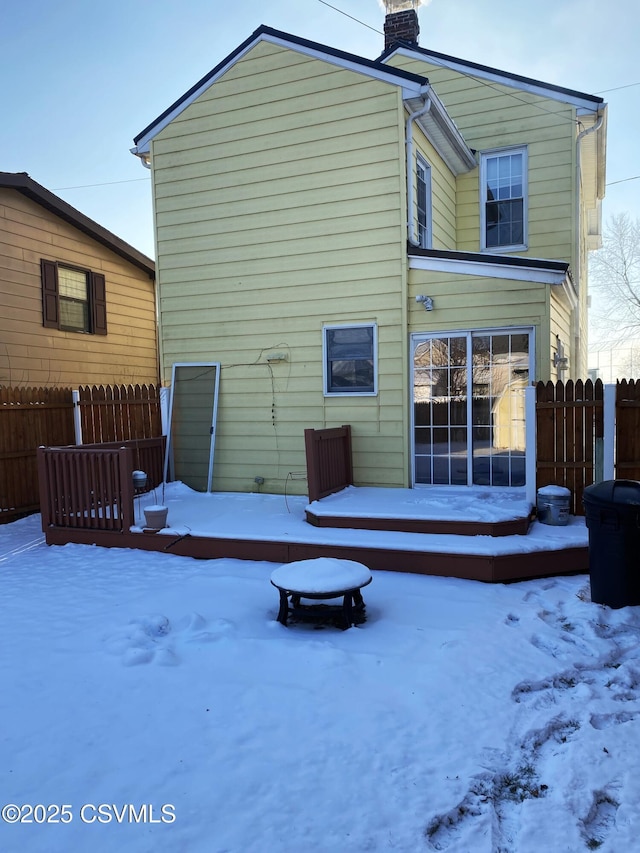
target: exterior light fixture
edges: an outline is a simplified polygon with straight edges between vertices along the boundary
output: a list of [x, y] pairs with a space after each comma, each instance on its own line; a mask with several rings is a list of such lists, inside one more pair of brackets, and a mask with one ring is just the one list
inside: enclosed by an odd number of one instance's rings
[[421, 303], [426, 311], [432, 311], [434, 307], [434, 303], [432, 298], [428, 296], [424, 295], [417, 295], [415, 298], [417, 303]]

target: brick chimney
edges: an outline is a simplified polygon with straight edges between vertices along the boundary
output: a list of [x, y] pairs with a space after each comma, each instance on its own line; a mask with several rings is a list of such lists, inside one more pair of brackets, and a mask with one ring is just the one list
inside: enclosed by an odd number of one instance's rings
[[417, 13], [414, 9], [408, 9], [401, 11], [387, 14], [384, 25], [385, 45], [385, 50], [392, 48], [398, 41], [406, 42], [417, 45], [420, 30]]

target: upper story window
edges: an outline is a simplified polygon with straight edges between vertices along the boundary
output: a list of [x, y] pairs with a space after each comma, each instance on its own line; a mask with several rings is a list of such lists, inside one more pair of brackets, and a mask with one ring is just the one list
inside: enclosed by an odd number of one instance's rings
[[527, 151], [524, 147], [484, 153], [481, 156], [481, 169], [480, 173], [481, 191], [482, 250], [521, 250], [527, 248]]
[[418, 243], [421, 248], [431, 248], [432, 244], [431, 211], [431, 168], [425, 160], [418, 156], [416, 166], [417, 211], [418, 237]]
[[82, 333], [106, 335], [106, 293], [105, 278], [103, 274], [42, 259], [41, 264], [41, 271], [43, 302], [43, 323], [45, 327]]
[[325, 395], [375, 395], [377, 391], [377, 345], [375, 324], [361, 324], [346, 326], [328, 326], [323, 328], [323, 339], [324, 391]]
[[89, 288], [88, 273], [79, 270], [58, 266], [58, 275], [59, 324], [61, 329], [72, 331], [90, 332], [89, 311]]

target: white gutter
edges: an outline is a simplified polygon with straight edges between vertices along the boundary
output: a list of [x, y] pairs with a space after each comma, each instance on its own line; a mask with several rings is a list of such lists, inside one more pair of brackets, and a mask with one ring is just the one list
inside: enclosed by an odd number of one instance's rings
[[148, 151], [142, 152], [138, 147], [130, 148], [130, 152], [139, 158], [142, 165], [148, 169], [152, 168], [151, 167], [150, 162], [150, 155]]
[[415, 235], [413, 220], [414, 199], [413, 178], [413, 154], [414, 150], [413, 139], [413, 124], [415, 120], [424, 115], [431, 109], [431, 98], [426, 94], [430, 91], [430, 86], [425, 86], [421, 93], [423, 99], [426, 97], [422, 107], [416, 111], [410, 113], [406, 121], [406, 169], [407, 191], [407, 222], [408, 240], [411, 245], [418, 247], [419, 243]]

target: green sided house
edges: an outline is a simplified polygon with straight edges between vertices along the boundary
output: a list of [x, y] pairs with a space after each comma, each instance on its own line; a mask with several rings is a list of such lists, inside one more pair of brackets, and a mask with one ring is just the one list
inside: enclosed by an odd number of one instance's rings
[[[180, 387], [183, 414], [218, 389], [213, 489], [252, 492], [262, 477], [266, 492], [305, 492], [304, 429], [351, 424], [355, 485], [417, 487], [431, 484], [521, 486], [525, 479], [525, 387], [533, 381], [586, 376], [587, 252], [598, 247], [605, 178], [606, 105], [600, 98], [430, 51], [417, 45], [418, 20], [414, 9], [387, 15], [385, 52], [375, 61], [262, 26], [136, 137], [133, 151], [153, 172], [161, 367], [164, 385], [171, 384], [175, 365], [193, 366]], [[207, 488], [206, 452], [199, 462], [176, 473], [194, 488]], [[215, 383], [201, 383], [208, 369], [215, 373]], [[208, 428], [191, 443], [210, 441]]]

